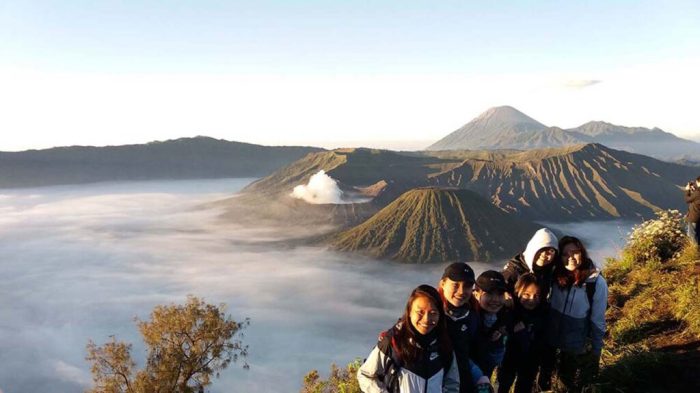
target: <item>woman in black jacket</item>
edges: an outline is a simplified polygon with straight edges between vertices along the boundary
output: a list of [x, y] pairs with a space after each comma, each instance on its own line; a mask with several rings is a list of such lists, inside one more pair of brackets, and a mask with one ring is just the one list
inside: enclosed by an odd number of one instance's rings
[[484, 384], [491, 388], [489, 380], [475, 363], [473, 355], [476, 349], [476, 341], [478, 337], [480, 321], [478, 313], [478, 301], [472, 296], [475, 282], [475, 273], [467, 263], [452, 263], [446, 267], [438, 286], [438, 290], [442, 298], [445, 314], [448, 333], [456, 356], [460, 379], [460, 393], [465, 393], [484, 388]]

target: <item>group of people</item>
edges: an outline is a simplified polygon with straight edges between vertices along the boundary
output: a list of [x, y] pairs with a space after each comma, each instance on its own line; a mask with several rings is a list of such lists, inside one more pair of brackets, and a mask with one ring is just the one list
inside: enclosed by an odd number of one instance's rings
[[579, 239], [567, 235], [559, 239], [546, 227], [535, 232], [523, 252], [508, 261], [502, 271], [488, 270], [477, 276], [467, 263], [454, 263], [447, 266], [436, 287], [421, 284], [411, 292], [402, 316], [394, 326], [379, 335], [378, 343], [358, 370], [357, 376], [361, 390], [366, 393], [436, 393], [493, 392], [491, 381], [495, 371], [498, 392], [509, 392], [514, 385], [515, 392], [548, 391], [580, 391], [591, 382], [597, 372], [605, 329], [605, 312], [607, 305], [607, 284]]

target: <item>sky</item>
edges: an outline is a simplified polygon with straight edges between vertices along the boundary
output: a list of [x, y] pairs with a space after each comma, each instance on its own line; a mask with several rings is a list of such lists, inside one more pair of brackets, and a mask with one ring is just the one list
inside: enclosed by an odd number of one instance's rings
[[700, 76], [700, 3], [694, 0], [553, 2], [549, 1], [266, 1], [6, 1], [0, 2], [0, 151], [10, 151], [66, 145], [107, 145], [136, 143], [200, 135], [268, 145], [362, 146], [417, 150], [433, 143], [491, 107], [509, 104], [546, 125], [570, 128], [596, 119], [626, 126], [659, 127], [682, 137], [700, 140], [700, 116], [695, 115]]

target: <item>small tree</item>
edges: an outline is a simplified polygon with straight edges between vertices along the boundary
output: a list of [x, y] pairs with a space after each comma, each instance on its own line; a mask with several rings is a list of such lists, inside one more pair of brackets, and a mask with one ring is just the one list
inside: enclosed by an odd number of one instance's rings
[[[136, 321], [147, 348], [146, 366], [141, 370], [135, 370], [136, 365], [131, 356], [131, 344], [119, 342], [112, 336], [112, 341], [100, 346], [89, 340], [86, 359], [92, 364], [91, 369], [95, 386], [88, 392], [99, 393], [149, 393], [172, 392], [185, 393], [203, 391], [204, 387], [210, 385], [212, 376], [216, 376], [231, 363], [247, 356], [247, 348], [237, 336], [241, 336], [242, 329], [250, 324], [248, 318], [239, 323], [224, 314], [225, 305], [214, 306], [190, 295], [185, 305], [158, 306], [152, 311], [150, 321]], [[248, 365], [244, 363], [243, 367], [247, 369]]]
[[322, 379], [318, 371], [313, 370], [304, 376], [301, 393], [361, 393], [356, 374], [362, 363], [361, 359], [357, 359], [343, 368], [339, 368], [336, 364], [332, 364], [330, 374], [327, 380]]

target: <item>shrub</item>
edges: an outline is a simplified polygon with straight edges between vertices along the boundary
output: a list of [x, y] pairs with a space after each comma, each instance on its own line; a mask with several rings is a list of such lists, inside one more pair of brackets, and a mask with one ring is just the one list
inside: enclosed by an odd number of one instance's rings
[[241, 342], [242, 330], [250, 323], [247, 319], [242, 322], [236, 322], [224, 313], [225, 305], [217, 305], [208, 304], [196, 297], [188, 296], [187, 303], [182, 305], [157, 306], [151, 314], [150, 320], [137, 322], [147, 348], [146, 366], [138, 371], [131, 355], [131, 344], [120, 342], [113, 337], [111, 341], [99, 346], [90, 340], [87, 346], [88, 354], [86, 358], [91, 364], [94, 386], [87, 392], [98, 393], [140, 393], [163, 392], [191, 393], [201, 391], [211, 384], [211, 380], [230, 364], [247, 356], [247, 347]]
[[626, 246], [623, 250], [622, 260], [628, 263], [643, 264], [653, 261], [664, 262], [678, 255], [687, 242], [687, 237], [684, 230], [685, 225], [683, 216], [678, 210], [665, 210], [656, 212], [657, 218], [645, 221], [632, 229]]
[[331, 370], [327, 380], [323, 380], [316, 369], [310, 372], [304, 377], [301, 393], [361, 393], [356, 376], [358, 370], [362, 363], [361, 359], [357, 359], [342, 369], [333, 364], [331, 366]]

